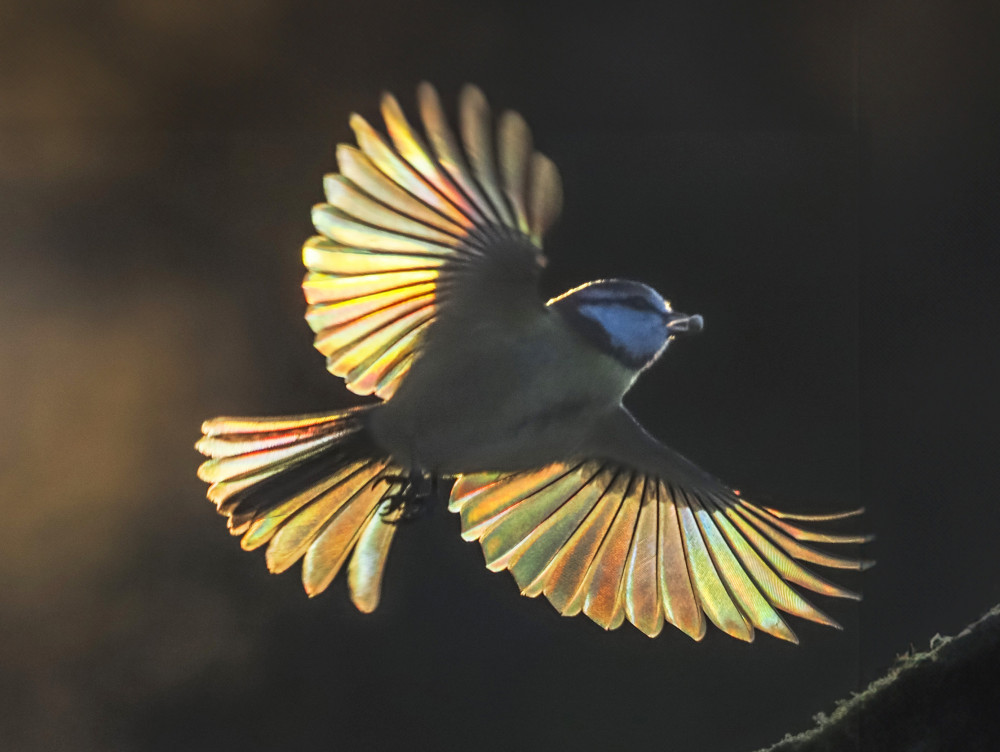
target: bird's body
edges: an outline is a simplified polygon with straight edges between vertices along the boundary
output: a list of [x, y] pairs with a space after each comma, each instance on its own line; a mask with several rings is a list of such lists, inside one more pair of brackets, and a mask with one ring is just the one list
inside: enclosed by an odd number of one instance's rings
[[850, 515], [796, 516], [758, 507], [646, 433], [621, 404], [635, 379], [661, 356], [676, 335], [702, 330], [702, 317], [676, 313], [657, 292], [639, 282], [611, 279], [585, 284], [545, 303], [538, 295], [542, 238], [560, 211], [561, 187], [555, 165], [532, 149], [530, 132], [518, 114], [507, 112], [499, 118], [494, 155], [491, 118], [485, 99], [474, 86], [464, 89], [460, 102], [460, 148], [433, 89], [424, 83], [417, 92], [428, 143], [411, 127], [392, 96], [382, 98], [391, 144], [357, 115], [351, 118], [360, 148], [338, 147], [339, 173], [325, 178], [328, 203], [314, 207], [313, 221], [320, 234], [305, 243], [307, 318], [330, 370], [357, 393], [377, 395], [383, 402], [343, 411], [275, 419], [218, 418], [205, 423], [198, 449], [210, 456], [198, 473], [212, 484], [208, 492], [248, 550], [266, 544], [269, 568], [281, 572], [301, 557], [305, 588], [312, 595], [324, 590], [350, 556], [348, 578], [353, 601], [364, 612], [375, 608], [396, 519], [421, 477], [456, 477], [449, 508], [461, 514], [464, 538], [480, 540], [490, 569], [509, 569], [526, 595], [544, 594], [565, 616], [582, 612], [607, 629], [628, 620], [653, 637], [668, 621], [699, 640], [708, 619], [730, 634], [749, 641], [757, 628], [791, 641], [796, 639], [775, 608], [828, 625], [835, 623], [802, 599], [785, 581], [828, 595], [856, 596], [809, 573], [792, 559], [857, 570], [867, 563], [825, 554], [798, 541], [860, 542], [866, 538], [805, 531], [787, 520], [824, 521]]
[[455, 475], [474, 471], [521, 470], [578, 455], [600, 418], [620, 406], [620, 399], [636, 374], [586, 341], [557, 310], [533, 299], [484, 311], [481, 307], [459, 310], [435, 324], [441, 328], [429, 335], [424, 357], [416, 363], [391, 400], [373, 411], [370, 426], [375, 439], [400, 461], [415, 468], [443, 475]]

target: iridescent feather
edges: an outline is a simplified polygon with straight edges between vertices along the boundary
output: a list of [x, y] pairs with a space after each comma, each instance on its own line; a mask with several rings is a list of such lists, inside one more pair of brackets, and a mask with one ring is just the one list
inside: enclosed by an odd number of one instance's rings
[[517, 113], [504, 112], [495, 136], [491, 113], [482, 92], [468, 85], [460, 95], [459, 114], [463, 150], [453, 134], [434, 88], [423, 82], [418, 88], [419, 110], [425, 133], [421, 134], [409, 121], [391, 93], [383, 96], [381, 109], [388, 133], [387, 139], [358, 114], [349, 119], [359, 147], [342, 144], [336, 149], [339, 173], [325, 176], [326, 203], [313, 208], [313, 222], [320, 235], [306, 241], [302, 258], [309, 272], [302, 285], [309, 305], [306, 316], [316, 335], [315, 345], [327, 358], [328, 368], [357, 393], [390, 398], [420, 352], [425, 331], [438, 314], [442, 281], [465, 261], [483, 253], [482, 237], [497, 225], [513, 229], [541, 249], [542, 237], [558, 216], [562, 200], [558, 172], [550, 160], [533, 150], [530, 130]]
[[[805, 547], [794, 538], [835, 543], [862, 543], [869, 537], [833, 535], [778, 524], [795, 517], [757, 506], [734, 494], [711, 493], [611, 464], [591, 461], [580, 463], [558, 463], [524, 473], [462, 475], [454, 487], [449, 508], [461, 514], [464, 538], [480, 540], [489, 568], [511, 570], [523, 594], [533, 597], [542, 594], [565, 616], [582, 612], [606, 629], [615, 629], [626, 619], [649, 636], [656, 636], [667, 621], [698, 641], [704, 635], [706, 618], [734, 637], [751, 642], [755, 628], [794, 643], [798, 640], [779, 612], [836, 627], [837, 623], [808, 603], [788, 582], [825, 595], [852, 598], [851, 592], [825, 582], [792, 561], [797, 558], [826, 566], [862, 570], [871, 562], [827, 555]], [[816, 523], [851, 515], [805, 516]]]
[[252, 418], [219, 418], [203, 423], [204, 436], [195, 447], [210, 458], [199, 467], [199, 476], [211, 482], [209, 498], [215, 502], [220, 513], [228, 516], [230, 533], [242, 536], [241, 547], [248, 551], [267, 545], [266, 560], [270, 572], [281, 572], [303, 559], [302, 578], [306, 592], [312, 597], [325, 589], [348, 560], [348, 583], [352, 600], [361, 611], [372, 611], [378, 602], [387, 553], [395, 530], [393, 520], [397, 513], [388, 513], [389, 495], [399, 490], [397, 480], [405, 471], [390, 461], [359, 450], [356, 445], [368, 407], [282, 419]]

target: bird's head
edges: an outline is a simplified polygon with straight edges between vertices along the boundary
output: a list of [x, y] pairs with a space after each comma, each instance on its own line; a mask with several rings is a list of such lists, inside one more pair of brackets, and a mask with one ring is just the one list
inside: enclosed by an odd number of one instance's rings
[[673, 311], [669, 303], [653, 289], [641, 283], [628, 280], [613, 279], [590, 282], [573, 289], [552, 300], [548, 303], [562, 314], [569, 324], [600, 350], [614, 357], [627, 368], [638, 372], [655, 362], [676, 335], [701, 332], [704, 322], [700, 315], [689, 315]]

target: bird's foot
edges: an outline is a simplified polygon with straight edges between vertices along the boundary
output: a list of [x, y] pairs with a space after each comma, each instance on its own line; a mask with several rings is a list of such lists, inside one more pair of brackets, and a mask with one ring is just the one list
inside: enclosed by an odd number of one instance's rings
[[388, 501], [380, 513], [384, 520], [391, 524], [408, 523], [426, 514], [431, 502], [437, 498], [439, 489], [439, 480], [436, 474], [427, 474], [413, 469], [408, 475], [400, 474], [385, 475], [381, 479], [390, 485], [388, 493], [383, 497], [383, 502]]

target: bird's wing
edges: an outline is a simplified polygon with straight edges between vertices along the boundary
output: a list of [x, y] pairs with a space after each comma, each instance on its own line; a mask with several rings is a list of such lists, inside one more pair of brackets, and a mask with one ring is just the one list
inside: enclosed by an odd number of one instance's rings
[[509, 569], [525, 596], [544, 595], [563, 616], [584, 613], [607, 630], [619, 627], [626, 618], [649, 637], [657, 635], [667, 620], [698, 641], [706, 633], [706, 618], [732, 636], [751, 642], [755, 628], [795, 643], [797, 639], [778, 611], [833, 626], [838, 624], [807, 602], [791, 585], [825, 595], [858, 599], [857, 595], [809, 572], [800, 562], [845, 569], [865, 569], [871, 562], [833, 556], [803, 542], [862, 543], [870, 537], [816, 532], [798, 526], [797, 521], [816, 523], [854, 516], [863, 510], [827, 515], [792, 515], [754, 504], [648, 435], [623, 408], [596, 432], [587, 457], [516, 473], [479, 473], [460, 476], [452, 491], [449, 508], [461, 514], [463, 538], [480, 541], [489, 570]]
[[480, 89], [468, 85], [462, 90], [459, 102], [459, 141], [449, 126], [436, 91], [427, 82], [418, 86], [418, 103], [426, 140], [407, 120], [394, 96], [383, 95], [381, 108], [389, 136], [385, 138], [356, 113], [349, 120], [359, 147], [343, 144], [337, 147], [338, 173], [325, 176], [326, 203], [313, 208], [313, 222], [319, 234], [306, 241], [302, 254], [308, 272], [302, 285], [308, 305], [306, 319], [316, 334], [315, 346], [326, 356], [329, 370], [344, 379], [353, 392], [390, 398], [420, 351], [426, 333], [455, 289], [473, 282], [462, 270], [488, 271], [490, 280], [502, 275], [532, 281], [543, 261], [541, 239], [560, 213], [562, 192], [558, 170], [548, 158], [533, 150], [531, 133], [521, 116], [508, 110], [499, 117], [495, 137], [490, 109]]

